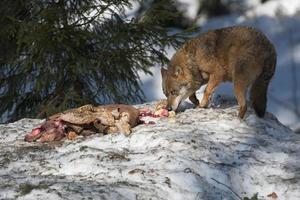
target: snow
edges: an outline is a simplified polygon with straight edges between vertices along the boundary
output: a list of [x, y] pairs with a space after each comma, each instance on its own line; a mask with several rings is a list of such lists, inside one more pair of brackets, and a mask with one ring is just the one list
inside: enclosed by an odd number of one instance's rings
[[[140, 125], [134, 128], [132, 133], [129, 137], [119, 134], [101, 136], [95, 135], [85, 138], [81, 137], [73, 141], [64, 141], [47, 144], [27, 143], [23, 141], [24, 135], [43, 120], [25, 119], [9, 124], [0, 125], [0, 199], [95, 199], [199, 199], [226, 199], [233, 200], [238, 198], [234, 193], [241, 197], [251, 197], [258, 192], [259, 199], [268, 199], [267, 195], [274, 192], [278, 195], [279, 199], [300, 199], [300, 179], [299, 175], [300, 167], [300, 136], [281, 124], [273, 115], [268, 113], [265, 119], [257, 118], [251, 108], [243, 121], [237, 117], [237, 108], [231, 100], [225, 99], [220, 99], [213, 108], [203, 109], [191, 109], [191, 104], [185, 104], [186, 110], [176, 115], [175, 121], [171, 121], [167, 118], [162, 118], [154, 125]], [[35, 186], [32, 190], [22, 193], [21, 184], [27, 184]], [[136, 107], [153, 106], [153, 102]]]
[[265, 15], [271, 17], [278, 17], [277, 15], [280, 11], [284, 13], [284, 14], [288, 16], [292, 16], [296, 14], [299, 10], [300, 4], [299, 6], [299, 1], [291, 0], [273, 0], [266, 3], [256, 7], [255, 9], [251, 10], [247, 13], [247, 17], [248, 16], [252, 14], [252, 16], [258, 16]]
[[191, 0], [178, 0], [177, 2], [179, 3], [180, 7], [179, 6], [180, 11], [184, 13], [185, 17], [186, 17], [193, 20], [194, 19], [197, 17], [199, 5], [199, 1]]
[[[230, 15], [213, 18], [211, 19], [199, 18], [197, 23], [201, 28], [201, 32], [212, 29], [235, 25], [248, 25], [256, 27], [266, 34], [270, 40], [274, 43], [278, 55], [276, 72], [270, 85], [269, 90], [268, 110], [277, 116], [282, 123], [292, 128], [300, 126], [300, 116], [298, 116], [291, 110], [295, 110], [294, 100], [296, 91], [299, 104], [300, 106], [300, 83], [299, 79], [300, 75], [299, 65], [300, 61], [300, 35], [298, 34], [300, 31], [300, 1], [292, 0], [271, 0], [261, 5], [256, 1], [243, 1], [250, 7], [244, 14], [234, 13]], [[152, 68], [153, 73], [153, 77], [145, 76], [141, 77], [142, 82], [141, 86], [146, 95], [148, 101], [158, 100], [165, 97], [160, 86], [161, 82], [160, 68]], [[218, 87], [215, 95], [225, 95], [234, 96], [232, 84], [226, 83]], [[189, 11], [196, 8], [192, 1], [188, 1], [189, 5], [186, 9]], [[203, 92], [203, 86], [196, 94], [199, 99]], [[169, 59], [174, 54], [174, 50], [170, 50], [168, 54]]]

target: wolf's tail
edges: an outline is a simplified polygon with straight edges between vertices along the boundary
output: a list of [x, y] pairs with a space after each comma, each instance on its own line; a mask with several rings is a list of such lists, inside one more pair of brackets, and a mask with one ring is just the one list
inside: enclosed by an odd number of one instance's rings
[[267, 92], [268, 86], [273, 75], [275, 71], [276, 61], [276, 54], [275, 50], [273, 50], [274, 52], [273, 59], [272, 59], [265, 63], [264, 68], [263, 66], [263, 71], [254, 82], [251, 89], [250, 94], [252, 105], [256, 113], [259, 117], [264, 117], [266, 111], [267, 97]]

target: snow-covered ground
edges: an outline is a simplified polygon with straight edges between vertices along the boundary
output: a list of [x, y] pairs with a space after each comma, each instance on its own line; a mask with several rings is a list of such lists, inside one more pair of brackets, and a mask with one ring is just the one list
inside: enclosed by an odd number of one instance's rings
[[[223, 97], [215, 95], [213, 106], [207, 109], [189, 109], [177, 114], [175, 120], [161, 119], [154, 125], [140, 125], [134, 128], [131, 136], [115, 135], [95, 135], [85, 138], [78, 138], [74, 141], [65, 141], [48, 144], [28, 143], [23, 141], [25, 134], [42, 122], [41, 120], [25, 119], [9, 124], [0, 124], [0, 200], [16, 199], [20, 200], [45, 199], [57, 200], [64, 199], [100, 199], [117, 200], [121, 199], [198, 200], [234, 200], [252, 196], [258, 192], [258, 199], [272, 200], [268, 195], [274, 192], [279, 200], [300, 200], [300, 135], [294, 133], [279, 122], [273, 115], [268, 113], [264, 119], [257, 118], [252, 109], [248, 110], [244, 121], [237, 117], [237, 107], [233, 101], [223, 98], [227, 96], [233, 96], [231, 85], [225, 84], [216, 91]], [[300, 63], [300, 48], [298, 34], [300, 27], [298, 13], [300, 6], [297, 0], [269, 1], [270, 2], [250, 9], [244, 16], [232, 15], [207, 21], [199, 19], [198, 23], [203, 27], [201, 31], [236, 24], [246, 24], [256, 26], [266, 33], [275, 44], [278, 54], [278, 62], [276, 74], [270, 88], [270, 94], [285, 102], [291, 102], [292, 91], [291, 80], [295, 74], [291, 73], [291, 68]], [[161, 88], [160, 68], [153, 68], [154, 77], [142, 76], [144, 91], [149, 100], [165, 98]], [[289, 125], [300, 120], [270, 98], [268, 110], [275, 114], [283, 122]], [[169, 57], [173, 56], [174, 50], [169, 49]], [[137, 107], [150, 106], [154, 104], [148, 103]], [[197, 95], [201, 97], [201, 89]]]
[[[297, 101], [300, 107], [300, 36], [300, 1], [294, 0], [271, 0], [261, 5], [258, 1], [244, 1], [249, 5], [250, 9], [242, 15], [238, 14], [234, 14], [206, 20], [205, 18], [198, 19], [197, 23], [201, 28], [201, 32], [211, 29], [235, 25], [248, 25], [256, 27], [266, 34], [274, 44], [276, 48], [278, 56], [276, 72], [269, 89], [269, 93], [268, 110], [277, 116], [282, 123], [293, 128], [300, 126], [300, 117], [291, 111], [294, 107], [295, 93], [297, 96]], [[142, 87], [149, 101], [165, 98], [162, 92], [160, 70], [158, 67], [152, 69], [154, 77], [142, 76]], [[225, 94], [233, 96], [232, 84], [223, 84], [217, 89], [217, 94]], [[185, 2], [187, 3], [187, 11], [194, 14], [196, 8], [195, 1], [190, 0]], [[169, 59], [173, 55], [174, 50], [169, 50]], [[197, 95], [201, 96], [201, 90]]]
[[156, 125], [140, 125], [134, 128], [131, 136], [127, 137], [120, 135], [95, 135], [85, 138], [78, 138], [74, 141], [68, 141], [49, 144], [27, 143], [23, 141], [25, 134], [38, 124], [42, 120], [25, 119], [6, 125], [0, 125], [0, 199], [6, 200], [13, 199], [24, 200], [49, 199], [53, 200], [68, 199], [90, 199], [113, 200], [128, 199], [190, 200], [234, 200], [245, 197], [251, 197], [257, 192], [259, 199], [273, 199], [266, 196], [274, 192], [280, 200], [293, 200], [300, 199], [300, 135], [296, 134], [281, 124], [269, 113], [265, 119], [257, 118], [250, 108], [244, 121], [240, 120], [237, 116], [237, 107], [233, 106], [231, 102], [220, 99], [215, 108], [203, 109], [189, 109], [176, 115], [175, 121], [167, 118], [159, 120]]

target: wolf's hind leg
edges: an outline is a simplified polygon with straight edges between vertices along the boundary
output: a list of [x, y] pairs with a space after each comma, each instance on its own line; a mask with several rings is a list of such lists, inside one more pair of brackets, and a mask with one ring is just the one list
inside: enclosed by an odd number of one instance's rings
[[234, 88], [235, 96], [236, 96], [239, 107], [239, 112], [238, 116], [242, 119], [243, 119], [245, 114], [247, 110], [246, 97], [247, 90], [247, 86], [242, 84], [238, 81], [235, 81], [234, 84]]
[[208, 106], [211, 96], [215, 90], [218, 85], [222, 82], [222, 77], [216, 76], [212, 74], [211, 74], [209, 78], [209, 79], [206, 89], [205, 89], [203, 97], [199, 106], [202, 108], [204, 108]]
[[199, 105], [199, 101], [196, 96], [196, 93], [193, 93], [193, 94], [189, 96], [189, 100], [195, 105], [198, 106]]
[[237, 101], [239, 105], [239, 113], [238, 115], [242, 120], [247, 110], [247, 103], [246, 101], [247, 91], [249, 87], [253, 83], [256, 78], [256, 76], [259, 72], [258, 68], [251, 67], [259, 64], [248, 60], [240, 60], [236, 63], [235, 68], [233, 82], [234, 86], [234, 90]]
[[238, 76], [235, 76], [234, 83], [234, 90], [237, 101], [239, 105], [239, 112], [238, 116], [242, 119], [243, 119], [245, 114], [247, 110], [247, 104], [246, 100], [247, 90], [252, 83], [253, 82], [251, 78], [251, 76], [245, 77], [242, 75]]

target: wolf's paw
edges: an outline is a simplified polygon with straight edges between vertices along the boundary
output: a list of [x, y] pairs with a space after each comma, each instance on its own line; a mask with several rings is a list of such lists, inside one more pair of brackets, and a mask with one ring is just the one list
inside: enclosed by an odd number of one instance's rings
[[207, 108], [208, 107], [208, 103], [202, 103], [202, 102], [197, 106], [200, 108]]

